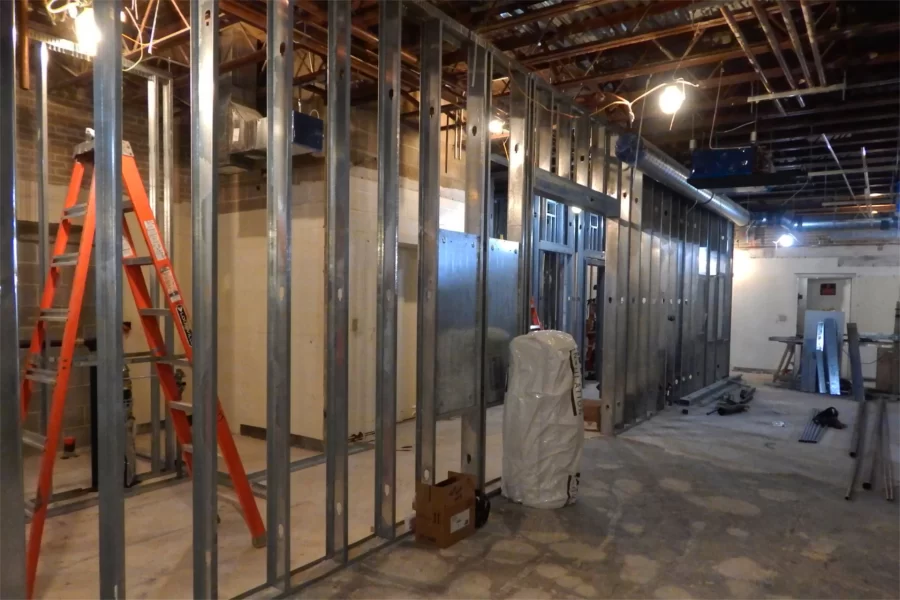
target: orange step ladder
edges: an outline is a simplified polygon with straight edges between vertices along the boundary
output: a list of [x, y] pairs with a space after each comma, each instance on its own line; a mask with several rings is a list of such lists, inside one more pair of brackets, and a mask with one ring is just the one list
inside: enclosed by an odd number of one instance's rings
[[[87, 203], [77, 203], [86, 167], [93, 162], [93, 142], [79, 145], [54, 248], [49, 271], [40, 304], [40, 312], [32, 337], [21, 387], [21, 416], [25, 419], [33, 385], [37, 383], [53, 386], [46, 438], [31, 432], [25, 434], [23, 442], [43, 451], [27, 547], [27, 594], [30, 599], [33, 595], [39, 554], [52, 486], [53, 469], [62, 428], [63, 414], [95, 232], [95, 186], [93, 176]], [[170, 314], [183, 345], [187, 362], [192, 362], [192, 330], [188, 313], [129, 144], [124, 141], [122, 165], [124, 187], [131, 203], [123, 203], [123, 213], [134, 211], [150, 256], [135, 256], [133, 239], [127, 221], [123, 216], [123, 261], [125, 272], [156, 367], [159, 379], [188, 471], [192, 469], [192, 431], [187, 415], [192, 405], [181, 402], [173, 366], [174, 356], [166, 347], [158, 319]], [[258, 548], [266, 546], [266, 532], [245, 471], [220, 403], [217, 405], [217, 437], [220, 455], [225, 461], [237, 498], [229, 499], [238, 506], [250, 531], [253, 545]], [[59, 357], [54, 370], [41, 363], [40, 351], [47, 334], [47, 322], [65, 322]], [[167, 309], [154, 309], [142, 267], [152, 265], [164, 290]], [[62, 269], [75, 267], [68, 308], [54, 308], [54, 300]], [[84, 217], [78, 252], [67, 253], [73, 219]]]

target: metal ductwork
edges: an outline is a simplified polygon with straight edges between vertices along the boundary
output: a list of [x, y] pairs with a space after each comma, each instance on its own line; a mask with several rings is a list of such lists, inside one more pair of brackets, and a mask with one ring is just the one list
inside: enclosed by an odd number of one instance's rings
[[826, 229], [830, 230], [871, 229], [877, 229], [888, 230], [897, 228], [897, 224], [890, 219], [869, 218], [871, 217], [861, 218], [838, 219], [828, 218], [810, 218], [804, 217], [799, 223], [800, 230], [821, 230]]
[[687, 183], [690, 172], [653, 145], [641, 139], [636, 134], [627, 133], [620, 136], [616, 144], [616, 155], [620, 160], [637, 168], [647, 175], [680, 194], [739, 226], [747, 226], [751, 220], [750, 213], [726, 196], [697, 188]]

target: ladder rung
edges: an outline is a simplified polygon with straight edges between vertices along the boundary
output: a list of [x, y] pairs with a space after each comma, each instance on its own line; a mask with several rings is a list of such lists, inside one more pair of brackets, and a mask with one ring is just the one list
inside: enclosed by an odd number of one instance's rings
[[26, 500], [24, 510], [25, 508], [25, 514], [27, 518], [32, 518], [34, 514], [34, 503], [30, 500]]
[[50, 385], [54, 385], [56, 382], [56, 371], [49, 369], [30, 368], [25, 374], [25, 378], [29, 380]]
[[193, 409], [192, 404], [184, 402], [176, 401], [170, 401], [169, 403], [170, 409], [182, 411], [186, 414], [191, 414]]
[[69, 316], [68, 309], [64, 308], [51, 308], [49, 309], [42, 309], [40, 313], [40, 318], [45, 321], [58, 321], [63, 322], [67, 321]]
[[218, 490], [217, 494], [219, 499], [232, 505], [240, 511], [242, 510], [240, 502], [236, 495], [230, 492]]
[[140, 316], [145, 316], [166, 317], [171, 315], [170, 311], [166, 308], [147, 308], [139, 310]]
[[23, 433], [23, 442], [27, 445], [42, 451], [45, 449], [46, 438], [38, 433], [32, 431], [24, 430]]
[[51, 262], [52, 266], [71, 266], [77, 264], [78, 256], [78, 252], [72, 252], [70, 253], [65, 253], [53, 256]]
[[[193, 455], [193, 448], [192, 444], [182, 444], [182, 452], [185, 453]], [[224, 457], [217, 449], [217, 454], [218, 458], [220, 458], [224, 459]]]
[[127, 266], [144, 266], [153, 264], [152, 258], [148, 256], [125, 258], [123, 262]]
[[87, 203], [79, 203], [67, 208], [63, 212], [63, 218], [67, 219], [71, 219], [83, 216], [86, 212], [87, 208]]
[[173, 366], [193, 367], [192, 366], [191, 362], [186, 358], [184, 354], [180, 354], [173, 357], [161, 357], [156, 360], [157, 363], [167, 364]]

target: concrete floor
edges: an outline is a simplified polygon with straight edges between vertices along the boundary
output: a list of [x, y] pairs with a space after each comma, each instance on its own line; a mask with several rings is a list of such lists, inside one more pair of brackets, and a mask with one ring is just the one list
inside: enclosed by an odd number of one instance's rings
[[[495, 498], [490, 522], [473, 536], [443, 551], [422, 547], [407, 539], [304, 591], [301, 596], [316, 598], [782, 598], [897, 598], [900, 591], [900, 524], [897, 504], [886, 502], [881, 491], [859, 491], [851, 503], [843, 499], [852, 462], [847, 453], [851, 430], [829, 430], [818, 445], [797, 443], [812, 407], [836, 406], [843, 421], [852, 427], [856, 408], [853, 402], [761, 386], [748, 414], [720, 417], [699, 409], [686, 416], [670, 409], [615, 439], [597, 438], [585, 442], [580, 497], [576, 505], [553, 511], [530, 509]], [[894, 462], [898, 456], [898, 405], [890, 406]]]
[[[187, 479], [178, 484], [126, 499], [126, 589], [128, 598], [192, 598], [192, 487]], [[94, 598], [99, 596], [97, 507], [49, 518], [45, 527], [35, 591], [38, 598]], [[253, 548], [241, 515], [231, 504], [220, 500], [218, 510], [221, 521], [218, 532], [219, 596], [227, 599], [265, 582], [266, 550]], [[325, 464], [291, 473], [291, 527], [292, 563], [296, 568], [324, 556], [325, 531]], [[349, 456], [349, 536], [351, 544], [370, 535], [374, 521], [374, 451], [365, 451]], [[414, 497], [415, 421], [398, 423], [397, 456], [397, 517], [399, 521], [409, 516]], [[57, 461], [54, 476], [54, 490], [58, 492], [90, 485], [90, 453], [84, 448], [77, 458]], [[460, 465], [460, 420], [439, 421], [437, 435], [437, 472], [441, 474]], [[487, 411], [487, 478], [500, 477], [502, 454], [502, 406]], [[236, 442], [247, 472], [265, 469], [265, 441], [235, 435]], [[26, 493], [33, 493], [39, 467], [37, 454], [24, 460]], [[292, 448], [292, 460], [314, 456], [315, 452]], [[138, 449], [150, 446], [146, 435], [137, 440]], [[256, 500], [265, 522], [265, 499]]]

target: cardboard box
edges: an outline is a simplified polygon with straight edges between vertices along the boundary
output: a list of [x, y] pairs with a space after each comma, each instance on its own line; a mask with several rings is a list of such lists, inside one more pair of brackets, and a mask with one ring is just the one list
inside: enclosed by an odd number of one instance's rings
[[467, 537], [473, 533], [475, 528], [475, 479], [471, 475], [449, 472], [446, 480], [433, 485], [418, 483], [416, 493], [416, 509], [415, 532], [417, 541], [424, 541], [434, 544], [440, 548], [446, 548]]

